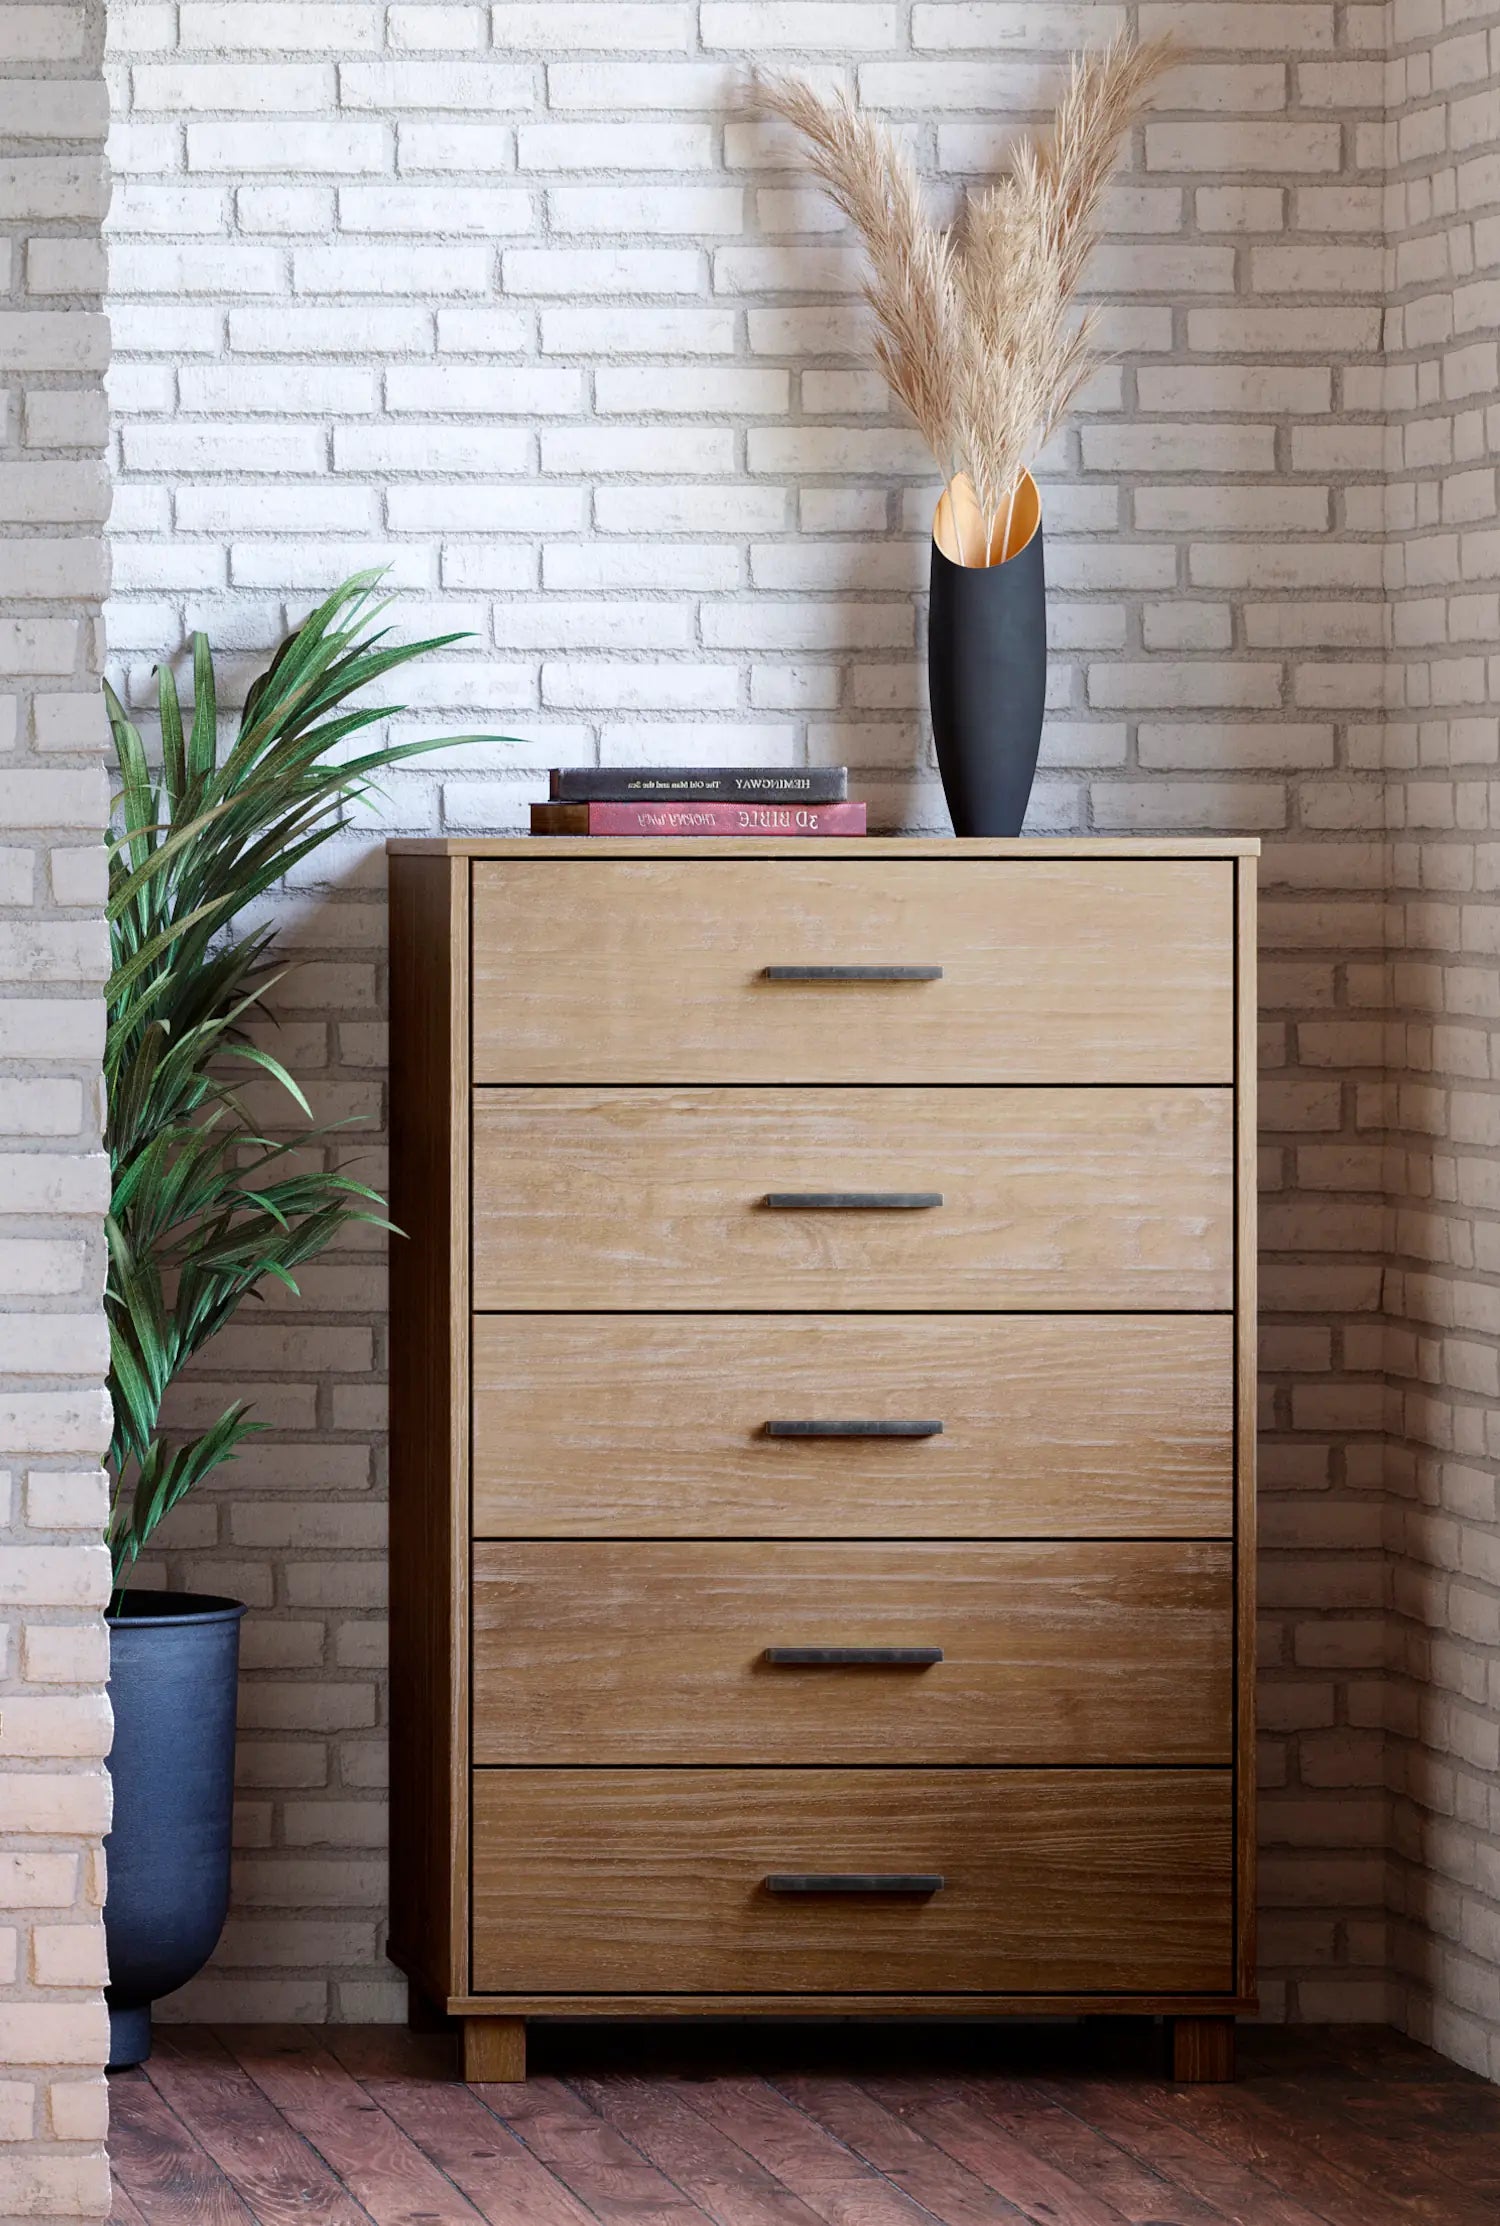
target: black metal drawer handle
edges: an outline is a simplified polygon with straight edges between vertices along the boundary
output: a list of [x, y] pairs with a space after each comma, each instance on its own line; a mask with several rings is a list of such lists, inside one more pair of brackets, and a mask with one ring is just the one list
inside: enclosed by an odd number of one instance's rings
[[924, 1668], [944, 1661], [943, 1648], [933, 1646], [884, 1647], [879, 1646], [774, 1646], [763, 1649], [763, 1660], [769, 1665], [818, 1667], [871, 1666]]
[[942, 1891], [946, 1883], [944, 1874], [920, 1873], [861, 1874], [788, 1874], [768, 1874], [763, 1881], [766, 1892], [777, 1895], [852, 1895], [856, 1894], [930, 1896]]
[[782, 1192], [765, 1194], [764, 1204], [774, 1210], [857, 1211], [910, 1211], [929, 1210], [943, 1206], [943, 1194], [939, 1192]]
[[765, 1422], [764, 1431], [768, 1437], [780, 1439], [876, 1438], [909, 1440], [930, 1438], [943, 1434], [944, 1424], [939, 1420], [812, 1419], [806, 1420], [776, 1419]]
[[857, 983], [922, 982], [943, 979], [942, 966], [911, 965], [788, 965], [784, 966], [767, 966], [762, 969], [763, 979], [783, 983]]

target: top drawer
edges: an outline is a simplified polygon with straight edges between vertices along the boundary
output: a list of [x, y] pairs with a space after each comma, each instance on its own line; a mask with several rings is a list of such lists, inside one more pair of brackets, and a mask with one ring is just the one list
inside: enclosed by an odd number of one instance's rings
[[[1233, 861], [1227, 860], [864, 859], [538, 858], [476, 863], [473, 869], [473, 1080], [478, 1083], [1034, 1082], [1223, 1083], [1233, 1080]], [[941, 968], [937, 978], [774, 980], [766, 968]]]

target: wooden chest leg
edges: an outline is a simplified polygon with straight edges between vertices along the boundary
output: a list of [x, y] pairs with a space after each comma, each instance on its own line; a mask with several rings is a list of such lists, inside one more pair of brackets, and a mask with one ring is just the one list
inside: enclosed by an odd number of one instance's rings
[[469, 2017], [463, 2022], [463, 2077], [467, 2083], [520, 2082], [526, 2079], [526, 2031], [524, 2019], [507, 2017], [477, 2018]]
[[1188, 2017], [1171, 2018], [1171, 2074], [1174, 2080], [1184, 2083], [1219, 2083], [1233, 2081], [1235, 2074], [1235, 2021], [1229, 2016]]

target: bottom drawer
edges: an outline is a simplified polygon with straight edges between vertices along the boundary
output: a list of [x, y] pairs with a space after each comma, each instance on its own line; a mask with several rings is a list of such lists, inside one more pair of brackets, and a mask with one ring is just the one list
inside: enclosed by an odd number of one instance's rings
[[[1218, 1770], [536, 1769], [482, 1769], [473, 1776], [473, 1983], [476, 1993], [1222, 1993], [1232, 1987], [1232, 1773]], [[920, 1892], [776, 1891], [767, 1880], [809, 1875], [941, 1877], [941, 1887]]]

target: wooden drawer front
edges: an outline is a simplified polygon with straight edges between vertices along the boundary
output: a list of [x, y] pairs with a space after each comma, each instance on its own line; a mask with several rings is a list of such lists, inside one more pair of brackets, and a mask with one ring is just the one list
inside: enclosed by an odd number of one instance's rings
[[[1233, 1525], [1233, 1325], [1228, 1316], [796, 1316], [479, 1315], [473, 1319], [473, 1526], [480, 1537], [1227, 1536]], [[942, 1435], [916, 1439], [768, 1436], [768, 1421], [941, 1421]]]
[[[475, 1773], [473, 1829], [473, 1981], [477, 1992], [946, 1992], [1131, 1993], [1227, 1991], [1231, 1984], [1231, 1775], [1220, 1771], [514, 1770]], [[931, 1896], [772, 1894], [766, 1876], [796, 1874], [941, 1874], [945, 1887]]]
[[[477, 1544], [473, 1559], [474, 1761], [481, 1763], [660, 1763], [1207, 1764], [1231, 1761], [1231, 1552], [1227, 1543], [670, 1543], [574, 1541]], [[767, 1648], [941, 1649], [942, 1661], [926, 1665], [769, 1663]]]
[[[893, 1081], [1228, 1082], [1233, 1076], [1232, 862], [850, 860], [529, 860], [474, 866], [474, 1077], [481, 1082]], [[941, 978], [917, 982], [790, 982], [767, 979], [766, 966], [883, 966], [942, 967]]]
[[[653, 1091], [485, 1088], [474, 1092], [473, 1299], [478, 1309], [1047, 1308], [1220, 1309], [1232, 1304], [1233, 1102], [1230, 1090], [932, 1088]], [[773, 1209], [768, 1194], [939, 1195], [943, 1203], [926, 1211]]]

